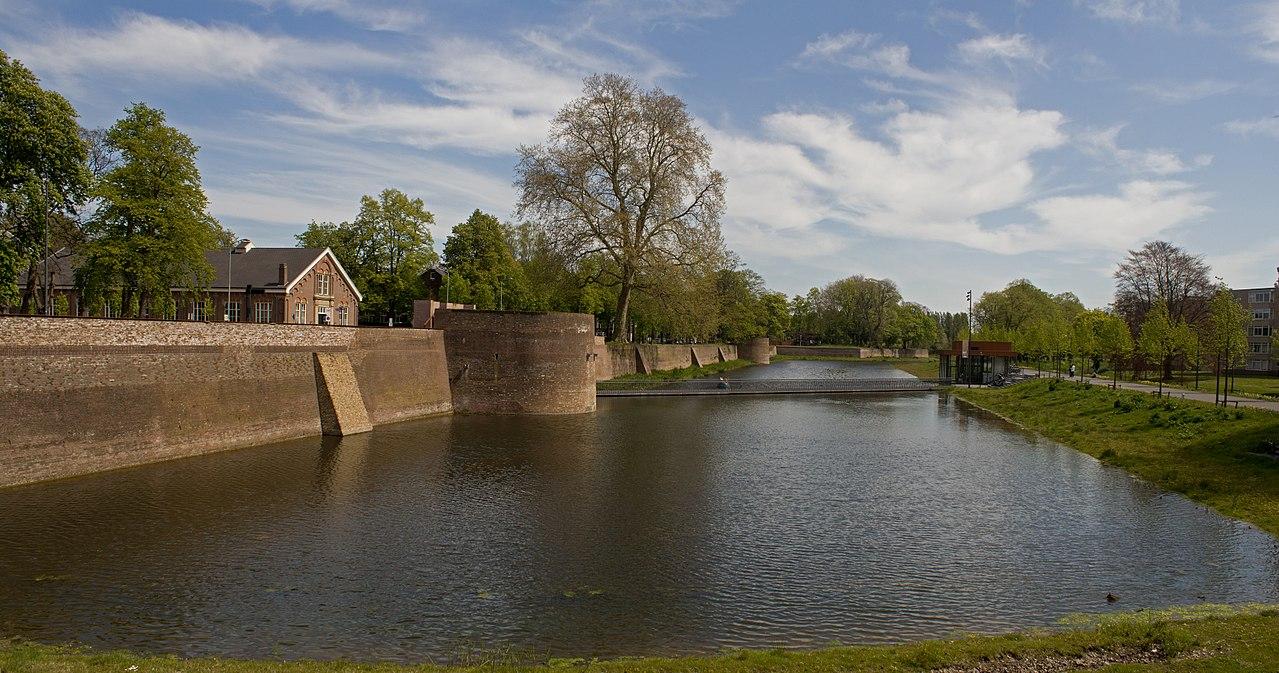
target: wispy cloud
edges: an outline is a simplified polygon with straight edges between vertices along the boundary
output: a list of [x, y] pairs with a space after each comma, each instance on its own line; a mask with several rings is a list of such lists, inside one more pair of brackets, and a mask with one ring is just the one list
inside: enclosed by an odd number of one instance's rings
[[1134, 173], [1146, 173], [1158, 175], [1168, 175], [1185, 172], [1195, 168], [1202, 168], [1211, 164], [1213, 158], [1209, 155], [1199, 155], [1193, 158], [1189, 164], [1183, 161], [1179, 155], [1168, 149], [1136, 150], [1119, 147], [1118, 136], [1126, 125], [1120, 124], [1103, 129], [1085, 131], [1076, 135], [1082, 150], [1089, 155], [1118, 164]]
[[899, 78], [936, 82], [938, 78], [913, 66], [910, 61], [911, 51], [907, 45], [897, 42], [885, 42], [880, 35], [851, 30], [836, 34], [824, 34], [807, 44], [796, 60], [801, 64], [828, 63]]
[[424, 11], [404, 6], [408, 3], [354, 2], [350, 0], [247, 0], [270, 11], [280, 7], [286, 7], [298, 13], [328, 13], [348, 22], [373, 30], [381, 31], [404, 32], [419, 28], [426, 23], [426, 15]]
[[321, 70], [344, 71], [396, 65], [399, 59], [353, 44], [304, 40], [289, 36], [264, 34], [233, 24], [202, 24], [190, 21], [168, 19], [146, 14], [132, 13], [123, 16], [112, 26], [101, 30], [57, 26], [37, 42], [18, 42], [14, 50], [35, 68], [67, 77], [91, 77], [105, 74], [141, 79], [163, 75], [168, 81], [197, 81], [254, 79], [289, 70]]
[[1008, 63], [1015, 61], [1029, 61], [1041, 66], [1045, 64], [1045, 49], [1032, 41], [1026, 34], [988, 34], [962, 42], [958, 46], [959, 53], [968, 61], [978, 62], [990, 60], [999, 60]]
[[1153, 82], [1145, 82], [1134, 84], [1132, 88], [1137, 92], [1164, 103], [1173, 104], [1183, 104], [1236, 91], [1240, 85], [1234, 82], [1215, 79], [1201, 79], [1190, 81], [1182, 81], [1168, 80]]
[[1245, 136], [1264, 136], [1279, 139], [1279, 117], [1267, 117], [1250, 120], [1236, 120], [1225, 123], [1226, 131]]
[[1179, 0], [1075, 0], [1076, 6], [1082, 6], [1098, 18], [1128, 23], [1154, 23], [1175, 24], [1181, 18], [1181, 13]]
[[1250, 11], [1252, 17], [1248, 30], [1254, 37], [1256, 41], [1252, 50], [1257, 57], [1273, 63], [1279, 63], [1279, 1], [1272, 0], [1252, 7]]

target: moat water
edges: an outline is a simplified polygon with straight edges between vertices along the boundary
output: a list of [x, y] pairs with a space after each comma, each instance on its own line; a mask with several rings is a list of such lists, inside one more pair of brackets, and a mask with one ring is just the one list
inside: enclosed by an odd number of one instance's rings
[[[885, 642], [1054, 624], [1063, 615], [1202, 602], [1279, 601], [1279, 543], [1273, 538], [936, 394], [882, 395], [603, 399], [595, 416], [525, 418], [447, 417], [397, 424], [339, 440], [314, 438], [0, 491], [0, 635], [183, 655], [421, 661], [446, 661], [466, 652], [497, 650], [560, 656], [704, 653], [731, 647], [813, 647], [838, 642]], [[738, 376], [826, 377], [899, 375], [884, 365], [793, 362], [740, 372]]]

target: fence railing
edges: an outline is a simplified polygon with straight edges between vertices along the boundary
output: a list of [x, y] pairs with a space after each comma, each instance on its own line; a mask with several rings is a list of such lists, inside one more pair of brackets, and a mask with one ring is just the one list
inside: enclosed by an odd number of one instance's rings
[[597, 396], [653, 396], [702, 395], [760, 394], [808, 394], [831, 393], [900, 392], [926, 391], [934, 390], [947, 382], [937, 379], [901, 378], [864, 379], [692, 379], [686, 380], [620, 379], [597, 382]]

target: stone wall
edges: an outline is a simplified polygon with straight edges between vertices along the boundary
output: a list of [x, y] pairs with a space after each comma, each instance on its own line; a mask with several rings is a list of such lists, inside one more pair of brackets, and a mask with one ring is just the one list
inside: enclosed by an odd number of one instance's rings
[[771, 347], [770, 340], [766, 337], [762, 337], [746, 341], [738, 345], [738, 352], [740, 358], [748, 360], [757, 364], [770, 364]]
[[836, 347], [779, 345], [775, 347], [775, 355], [821, 356], [832, 357], [869, 358], [880, 357], [904, 357], [927, 358], [930, 354], [929, 349], [907, 349], [856, 347]]
[[704, 366], [717, 362], [738, 359], [738, 346], [730, 344], [640, 344], [614, 342], [605, 344], [611, 377], [634, 373], [650, 373], [657, 371], [685, 368], [696, 365]]
[[340, 354], [349, 358], [369, 418], [375, 423], [450, 411], [442, 337], [438, 332], [268, 324], [171, 322], [4, 316], [0, 318], [0, 413], [6, 431], [0, 435], [0, 486], [56, 478], [322, 433], [315, 353]]
[[454, 410], [465, 413], [522, 414], [561, 414], [590, 412], [595, 410], [596, 353], [592, 316], [583, 314], [481, 311], [441, 309], [435, 312], [434, 325], [443, 331]]

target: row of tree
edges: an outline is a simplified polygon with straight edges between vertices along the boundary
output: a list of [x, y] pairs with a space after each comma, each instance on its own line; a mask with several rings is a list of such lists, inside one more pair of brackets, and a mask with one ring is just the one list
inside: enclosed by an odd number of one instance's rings
[[108, 129], [90, 130], [80, 128], [76, 111], [60, 93], [44, 89], [30, 70], [0, 51], [0, 306], [16, 306], [21, 312], [45, 312], [51, 309], [47, 268], [40, 263], [57, 250], [72, 248], [77, 259], [77, 279], [86, 308], [109, 302], [123, 315], [173, 315], [172, 286], [204, 287], [213, 275], [203, 255], [207, 250], [229, 245], [234, 238], [209, 213], [195, 160], [198, 149], [189, 137], [166, 123], [164, 112], [140, 103], [127, 108], [125, 116]]
[[926, 348], [937, 346], [959, 335], [959, 316], [931, 312], [920, 304], [904, 301], [897, 286], [892, 280], [854, 275], [811, 290], [805, 295], [797, 295], [790, 301], [791, 319], [791, 337], [799, 344], [820, 343], [847, 344], [883, 347]]
[[1017, 350], [1031, 359], [1059, 370], [1063, 363], [1077, 359], [1089, 362], [1095, 372], [1106, 362], [1117, 380], [1120, 371], [1131, 371], [1135, 376], [1148, 371], [1157, 372], [1161, 384], [1176, 368], [1200, 370], [1206, 368], [1219, 374], [1242, 366], [1248, 355], [1248, 330], [1253, 316], [1225, 285], [1210, 280], [1210, 270], [1200, 257], [1164, 241], [1155, 241], [1129, 252], [1115, 272], [1116, 292], [1113, 304], [1106, 309], [1086, 309], [1073, 293], [1049, 294], [1023, 279], [1014, 281], [1001, 290], [983, 294], [973, 310], [977, 339], [1013, 341]]

